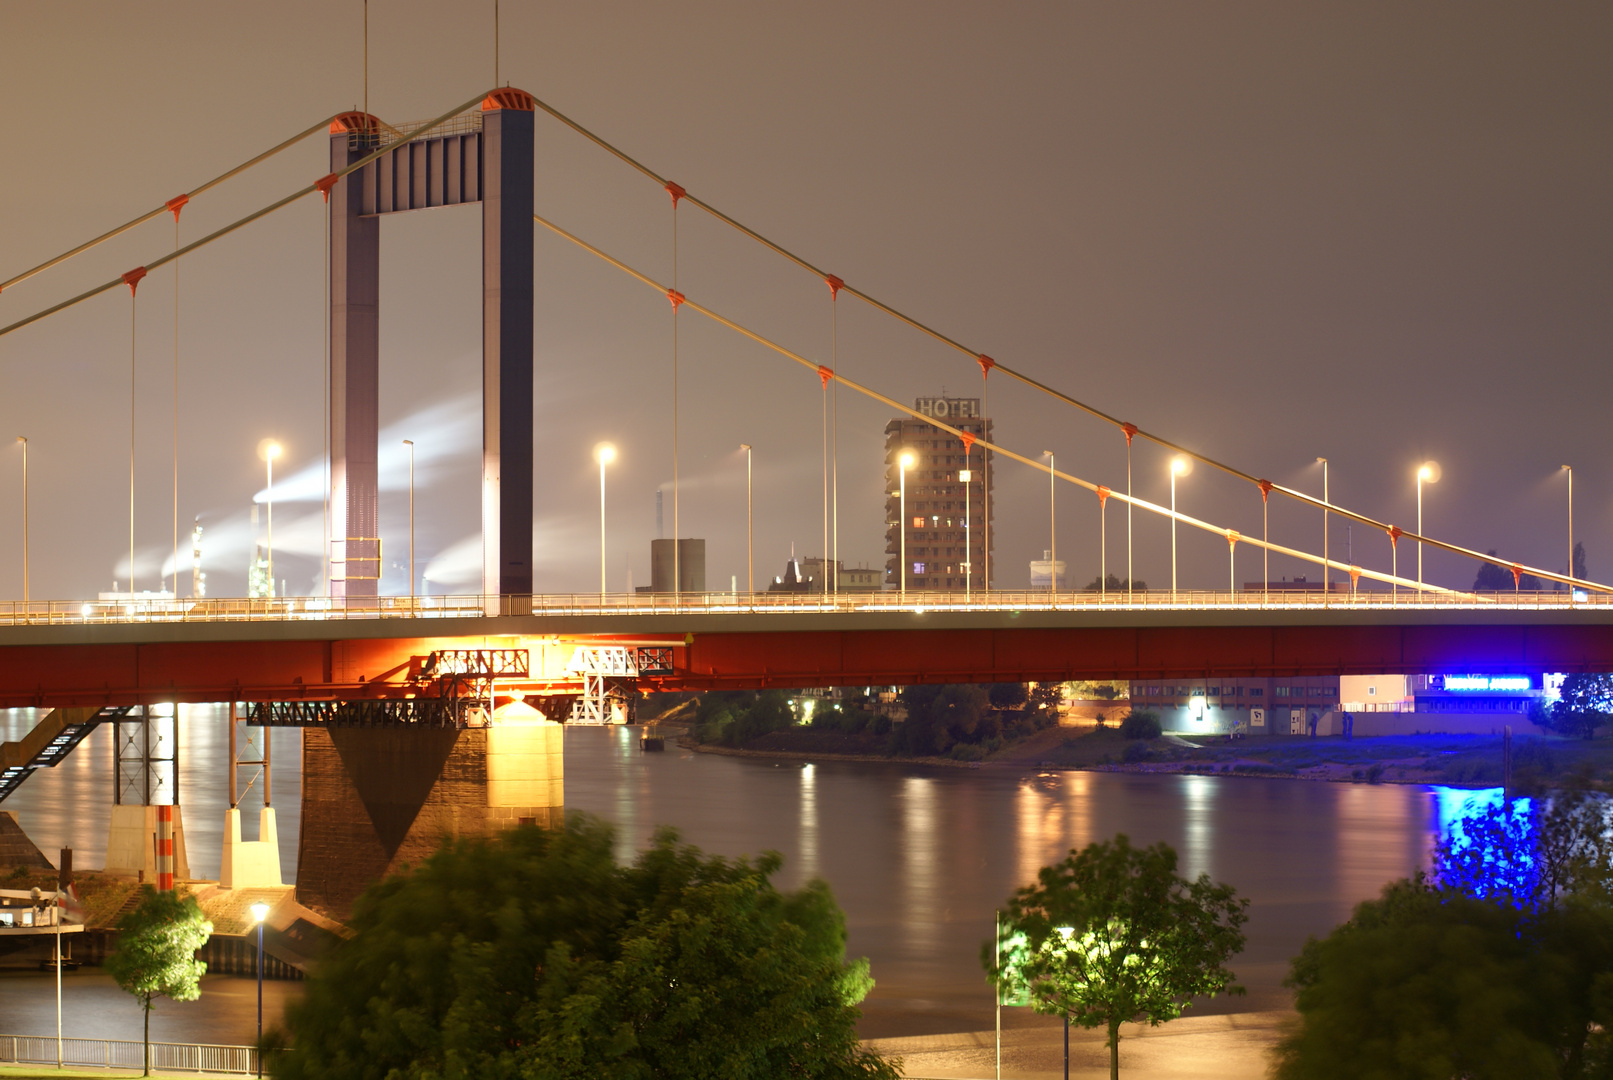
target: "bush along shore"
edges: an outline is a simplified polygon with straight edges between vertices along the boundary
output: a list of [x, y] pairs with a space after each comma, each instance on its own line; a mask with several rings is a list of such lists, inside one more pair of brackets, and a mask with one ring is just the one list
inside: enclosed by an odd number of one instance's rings
[[[687, 728], [684, 745], [710, 752], [783, 757], [838, 757], [863, 760], [895, 760], [952, 765], [1279, 777], [1337, 782], [1438, 784], [1478, 787], [1499, 786], [1507, 779], [1503, 737], [1435, 734], [1363, 738], [1284, 736], [1186, 736], [1161, 733], [1158, 717], [1144, 711], [1113, 710], [1108, 723], [1060, 723], [1056, 687], [1028, 689], [1016, 683], [984, 686], [926, 686], [906, 688], [894, 702], [878, 703], [859, 696], [835, 703], [778, 690], [667, 696], [659, 704], [662, 720]], [[1511, 742], [1511, 779], [1522, 788], [1557, 783], [1570, 776], [1595, 786], [1613, 788], [1613, 737], [1568, 738], [1521, 720]]]

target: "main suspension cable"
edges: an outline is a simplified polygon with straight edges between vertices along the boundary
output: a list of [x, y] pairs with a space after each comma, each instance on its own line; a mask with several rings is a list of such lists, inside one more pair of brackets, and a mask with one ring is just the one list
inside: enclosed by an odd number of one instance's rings
[[58, 255], [35, 267], [0, 283], [0, 292], [64, 262], [154, 218], [171, 211], [177, 216], [179, 206], [272, 157], [326, 127], [341, 114], [334, 114], [309, 128], [205, 183], [197, 188], [135, 218], [128, 222], [68, 251]]
[[[1257, 545], [1297, 559], [1320, 564], [1324, 559], [1311, 553], [1262, 540], [1254, 540], [1231, 530], [1133, 496], [1123, 496], [1091, 481], [1056, 469], [970, 433], [968, 440], [1020, 463], [1096, 493], [1102, 491], [1106, 497], [1119, 498], [1142, 509], [1216, 535]], [[533, 220], [665, 296], [676, 295], [676, 302], [747, 338], [797, 363], [816, 371], [824, 370], [822, 365], [675, 291], [540, 215], [534, 214]], [[836, 373], [835, 377], [853, 390], [911, 417], [929, 423], [961, 440], [965, 440], [965, 432], [933, 416], [928, 416], [877, 391]], [[1357, 575], [1430, 593], [1458, 594], [1458, 590], [1402, 579], [1364, 568], [1333, 563], [1333, 567]]]
[[[336, 182], [396, 149], [395, 143], [380, 148], [357, 161], [318, 180], [191, 243], [159, 257], [139, 269], [148, 272], [201, 248], [316, 191], [328, 194]], [[0, 328], [0, 337], [99, 295], [125, 282], [125, 276], [120, 276], [82, 293]], [[485, 92], [420, 127], [410, 135], [411, 141], [440, 126], [459, 114], [484, 100], [489, 92]], [[166, 205], [157, 214], [170, 208]]]
[[[1613, 587], [1566, 575], [1537, 570], [1461, 546], [1415, 534], [1284, 485], [1275, 484], [1117, 418], [1089, 404], [1072, 397], [955, 340], [940, 331], [850, 285], [841, 283], [841, 289], [918, 331], [988, 366], [1001, 368], [1004, 373], [1071, 406], [1127, 432], [1128, 448], [1132, 436], [1140, 436], [1166, 449], [1184, 455], [1269, 492], [1275, 490], [1306, 505], [1356, 521], [1389, 534], [1407, 536], [1431, 547], [1511, 570], [1531, 573], [1546, 580], [1611, 593]], [[683, 197], [721, 221], [817, 277], [827, 280], [832, 275], [687, 191]], [[668, 182], [653, 170], [540, 99], [534, 99], [537, 107], [663, 187]]]

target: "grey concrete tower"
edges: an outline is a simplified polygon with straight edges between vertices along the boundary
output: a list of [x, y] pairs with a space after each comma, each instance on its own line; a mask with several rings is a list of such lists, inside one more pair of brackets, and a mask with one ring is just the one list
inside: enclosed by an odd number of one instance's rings
[[381, 214], [481, 201], [483, 212], [483, 466], [482, 477], [483, 593], [500, 597], [499, 610], [523, 611], [532, 588], [533, 378], [533, 256], [534, 100], [523, 91], [506, 88], [490, 93], [478, 112], [464, 115], [417, 139], [365, 113], [345, 113], [331, 125], [331, 166], [335, 172], [385, 146], [395, 148], [343, 180], [331, 191], [331, 548], [328, 565], [333, 596], [377, 596], [382, 567], [378, 498], [379, 284]]

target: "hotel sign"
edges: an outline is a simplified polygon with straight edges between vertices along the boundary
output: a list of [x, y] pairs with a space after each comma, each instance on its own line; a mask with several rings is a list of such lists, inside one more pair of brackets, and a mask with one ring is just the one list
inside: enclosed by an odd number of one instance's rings
[[921, 415], [943, 419], [974, 418], [980, 417], [980, 398], [957, 398], [929, 397], [915, 399], [915, 408]]

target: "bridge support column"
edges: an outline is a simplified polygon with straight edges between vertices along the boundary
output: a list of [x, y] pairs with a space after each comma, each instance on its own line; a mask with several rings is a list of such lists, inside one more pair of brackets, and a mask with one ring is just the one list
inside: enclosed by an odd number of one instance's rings
[[[378, 511], [379, 217], [364, 214], [363, 188], [356, 174], [331, 189], [329, 213], [330, 241], [330, 550], [326, 554], [331, 596], [375, 597], [381, 570]], [[332, 171], [340, 170], [370, 153], [377, 144], [374, 117], [349, 113], [332, 126], [330, 154]]]
[[534, 436], [533, 311], [534, 111], [529, 96], [517, 91], [494, 95], [483, 106], [483, 253], [484, 320], [483, 339], [483, 594], [498, 597], [501, 613], [515, 614], [529, 611], [533, 580], [533, 470]]

